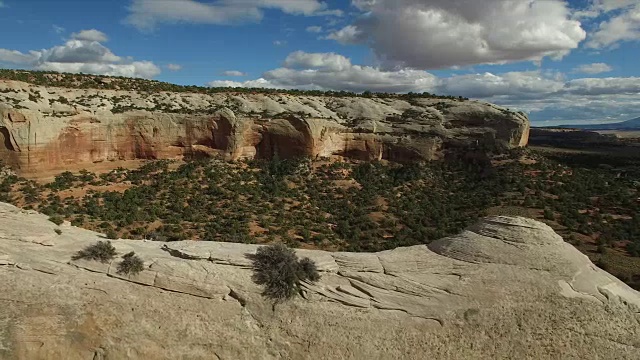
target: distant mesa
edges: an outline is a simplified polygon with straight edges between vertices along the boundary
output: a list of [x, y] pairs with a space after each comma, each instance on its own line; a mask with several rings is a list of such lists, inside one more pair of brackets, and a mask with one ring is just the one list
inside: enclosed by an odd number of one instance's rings
[[599, 124], [579, 125], [565, 125], [555, 126], [558, 128], [567, 128], [589, 130], [619, 130], [621, 131], [640, 130], [640, 117], [622, 122], [612, 123]]

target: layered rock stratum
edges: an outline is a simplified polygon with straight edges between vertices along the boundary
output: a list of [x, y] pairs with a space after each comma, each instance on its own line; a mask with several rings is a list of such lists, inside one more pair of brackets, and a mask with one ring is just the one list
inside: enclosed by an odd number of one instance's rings
[[115, 270], [121, 258], [107, 264], [70, 259], [77, 250], [104, 238], [99, 234], [65, 224], [59, 227], [48, 221], [46, 216], [0, 203], [0, 359], [379, 359], [469, 359], [492, 358], [533, 359], [640, 359], [640, 294], [597, 267], [545, 224], [522, 217], [488, 217], [460, 234], [423, 245], [375, 253], [333, 253], [298, 249], [299, 255], [315, 259], [323, 277], [317, 284], [304, 284], [304, 296], [275, 306], [260, 295], [261, 289], [251, 281], [252, 270], [245, 254], [255, 252], [257, 245], [185, 241], [169, 243], [123, 240], [112, 241], [120, 255], [134, 251], [145, 261], [145, 270], [136, 276], [121, 276]]
[[0, 80], [0, 159], [15, 168], [24, 171], [65, 169], [69, 164], [86, 164], [116, 160], [181, 158], [185, 156], [217, 155], [229, 159], [307, 156], [311, 158], [337, 156], [366, 160], [385, 159], [395, 161], [431, 160], [442, 157], [449, 149], [510, 148], [527, 145], [530, 122], [524, 113], [514, 112], [491, 104], [460, 99], [379, 97], [302, 96], [283, 93], [178, 93], [48, 87], [12, 80]]

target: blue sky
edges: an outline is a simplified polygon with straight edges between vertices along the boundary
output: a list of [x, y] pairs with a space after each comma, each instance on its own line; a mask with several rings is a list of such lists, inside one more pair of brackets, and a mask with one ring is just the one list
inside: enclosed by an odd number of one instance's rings
[[640, 0], [325, 0], [124, 0], [102, 1], [66, 0], [0, 0], [0, 67], [144, 77], [185, 85], [234, 86], [348, 90], [353, 91], [424, 92], [468, 96], [527, 112], [536, 124], [603, 122], [625, 120], [640, 116]]

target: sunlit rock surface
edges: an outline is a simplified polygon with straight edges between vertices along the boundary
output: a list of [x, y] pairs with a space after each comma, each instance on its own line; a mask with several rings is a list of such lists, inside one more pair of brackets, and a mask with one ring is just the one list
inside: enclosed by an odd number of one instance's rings
[[[330, 359], [347, 358], [370, 359], [477, 359], [484, 358], [639, 359], [640, 349], [640, 294], [597, 267], [543, 223], [524, 218], [500, 217], [487, 218], [460, 234], [424, 245], [373, 253], [332, 253], [299, 249], [298, 254], [315, 260], [323, 276], [317, 284], [306, 284], [303, 296], [275, 306], [260, 296], [261, 289], [250, 280], [252, 272], [246, 254], [256, 252], [256, 245], [188, 241], [167, 243], [126, 240], [112, 241], [120, 255], [110, 264], [70, 259], [75, 252], [104, 238], [100, 234], [66, 225], [58, 227], [45, 216], [0, 203], [0, 359]], [[121, 276], [115, 272], [122, 255], [134, 250], [145, 262], [145, 271], [134, 277]]]

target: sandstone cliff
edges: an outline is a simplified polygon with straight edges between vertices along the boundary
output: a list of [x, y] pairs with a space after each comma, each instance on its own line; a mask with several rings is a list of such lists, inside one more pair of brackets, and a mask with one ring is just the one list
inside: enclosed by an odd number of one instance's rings
[[438, 158], [450, 148], [509, 148], [527, 145], [529, 122], [526, 116], [490, 104], [463, 100], [419, 98], [412, 99], [314, 96], [295, 96], [284, 94], [219, 93], [213, 94], [159, 92], [151, 93], [130, 91], [44, 87], [16, 81], [0, 80], [0, 159], [21, 170], [64, 169], [65, 165], [129, 159], [151, 159], [218, 154], [227, 159], [280, 156], [326, 157], [333, 155], [369, 160], [384, 159], [398, 161], [429, 160]]
[[304, 297], [274, 307], [260, 296], [260, 290], [251, 280], [251, 270], [244, 254], [254, 252], [256, 245], [196, 242], [165, 243], [123, 240], [113, 241], [120, 255], [134, 250], [145, 262], [145, 271], [134, 277], [123, 277], [114, 272], [119, 259], [110, 264], [70, 260], [75, 251], [102, 238], [99, 234], [62, 224], [60, 236], [53, 232], [57, 227], [44, 216], [0, 203], [0, 359], [341, 359], [476, 359], [485, 358], [542, 359], [638, 359], [640, 355], [640, 294], [597, 267], [544, 224], [524, 218], [489, 217], [461, 234], [425, 245], [368, 254], [298, 251], [316, 261], [323, 277], [318, 284], [306, 286]]

